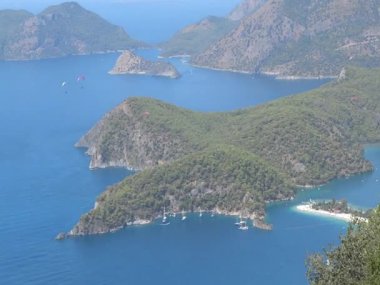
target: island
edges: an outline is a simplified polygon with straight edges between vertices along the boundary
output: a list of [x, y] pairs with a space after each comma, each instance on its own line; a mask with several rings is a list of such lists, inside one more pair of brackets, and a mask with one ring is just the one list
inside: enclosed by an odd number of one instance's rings
[[119, 57], [114, 67], [109, 73], [114, 75], [127, 74], [147, 75], [167, 77], [174, 79], [180, 77], [179, 73], [173, 65], [167, 62], [161, 61], [157, 61], [155, 62], [146, 60], [143, 58], [133, 53], [132, 51], [126, 50]]
[[79, 55], [110, 52], [132, 48], [144, 47], [146, 45], [136, 40], [131, 39], [124, 29], [108, 22], [96, 14], [85, 9], [75, 2], [66, 2], [61, 4], [48, 7], [43, 11], [36, 15], [23, 10], [0, 10], [0, 60], [34, 60], [61, 57], [71, 55]]
[[328, 201], [312, 201], [309, 203], [302, 204], [297, 206], [296, 209], [299, 211], [318, 215], [330, 217], [343, 220], [349, 222], [351, 222], [357, 219], [364, 221], [367, 220], [370, 211], [361, 211], [357, 209], [353, 208], [349, 206], [346, 200], [336, 200], [335, 199]]
[[136, 174], [111, 187], [97, 199], [96, 207], [80, 219], [69, 235], [83, 235], [109, 232], [142, 221], [152, 221], [163, 214], [164, 208], [172, 212], [205, 210], [229, 214], [239, 214], [252, 220], [254, 225], [265, 225], [265, 207], [269, 202], [291, 199], [297, 191], [297, 185], [320, 185], [338, 177], [344, 177], [373, 170], [372, 165], [363, 157], [363, 144], [380, 142], [380, 88], [380, 69], [363, 69], [350, 67], [344, 69], [338, 79], [310, 92], [279, 99], [256, 107], [230, 112], [202, 113], [184, 109], [151, 98], [131, 97], [109, 112], [75, 145], [86, 149], [91, 158], [90, 168], [117, 167], [127, 167], [137, 170]]

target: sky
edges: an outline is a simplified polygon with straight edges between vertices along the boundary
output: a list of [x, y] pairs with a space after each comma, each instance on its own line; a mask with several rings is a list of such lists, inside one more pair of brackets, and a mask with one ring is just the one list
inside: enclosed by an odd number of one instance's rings
[[[134, 38], [139, 40], [146, 41], [153, 44], [167, 40], [177, 31], [187, 25], [196, 22], [209, 15], [218, 16], [223, 16], [228, 14], [241, 0], [75, 0], [85, 8], [93, 11], [112, 23], [121, 26]], [[0, 9], [24, 9], [37, 14], [47, 7], [65, 2], [64, 0], [0, 0]]]
[[[225, 5], [225, 3], [236, 3], [240, 0], [205, 0], [201, 1], [197, 0], [73, 0], [83, 5], [109, 4], [128, 4], [132, 3], [137, 4], [147, 4], [151, 3], [155, 4], [160, 3], [165, 3], [163, 4], [171, 3], [175, 5], [182, 4], [186, 4], [190, 6], [199, 4], [201, 2], [207, 2], [211, 5]], [[26, 9], [35, 13], [40, 11], [47, 6], [61, 3], [66, 1], [64, 0], [0, 0], [0, 9]]]

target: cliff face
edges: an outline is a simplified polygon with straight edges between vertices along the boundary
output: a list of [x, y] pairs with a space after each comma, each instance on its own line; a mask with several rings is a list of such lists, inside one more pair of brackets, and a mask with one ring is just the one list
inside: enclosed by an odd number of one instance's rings
[[0, 53], [0, 59], [7, 60], [26, 60], [59, 57], [67, 55], [78, 54], [84, 54], [113, 51], [135, 47], [142, 46], [142, 44], [130, 38], [122, 28], [112, 25], [97, 15], [83, 8], [74, 2], [68, 2], [56, 6], [52, 6], [46, 9], [38, 15], [25, 14], [21, 17], [20, 12], [16, 11], [5, 10], [0, 13], [8, 21], [3, 21], [3, 26], [0, 30], [0, 39], [2, 46]]
[[321, 76], [336, 76], [345, 64], [356, 64], [366, 66], [378, 66], [380, 62], [380, 23], [379, 12], [380, 4], [378, 0], [361, 1], [351, 0], [308, 1], [288, 0], [268, 0], [255, 11], [242, 19], [238, 27], [211, 46], [205, 51], [191, 60], [197, 65], [221, 69], [252, 73], [259, 72], [282, 76], [316, 77]]
[[161, 76], [173, 78], [177, 78], [181, 75], [179, 73], [173, 65], [167, 62], [159, 61], [156, 62], [148, 61], [141, 57], [136, 55], [130, 51], [124, 51], [120, 56], [117, 61], [115, 66], [110, 72], [110, 74], [137, 74], [146, 75]]

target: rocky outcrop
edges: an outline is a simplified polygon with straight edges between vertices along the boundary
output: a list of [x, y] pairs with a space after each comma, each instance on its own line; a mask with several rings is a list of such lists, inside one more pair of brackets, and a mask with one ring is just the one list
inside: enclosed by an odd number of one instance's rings
[[70, 55], [75, 55], [108, 52], [143, 46], [143, 44], [130, 38], [126, 32], [120, 27], [111, 24], [97, 15], [83, 8], [78, 4], [74, 2], [69, 2], [58, 5], [49, 7], [37, 15], [33, 15], [26, 12], [8, 10], [0, 11], [0, 16], [5, 20], [0, 20], [2, 27], [0, 34], [0, 43], [2, 47], [0, 51], [0, 59], [5, 60], [28, 60], [59, 57]]
[[218, 41], [210, 45], [208, 49], [191, 59], [195, 65], [225, 70], [253, 73], [264, 73], [284, 78], [321, 77], [336, 77], [344, 66], [348, 64], [353, 64], [370, 67], [380, 66], [380, 19], [379, 14], [380, 4], [378, 0], [360, 1], [355, 0], [303, 1], [298, 1], [296, 8], [290, 0], [268, 0], [249, 15], [243, 17], [238, 27]]
[[117, 61], [113, 69], [108, 73], [113, 74], [130, 74], [145, 75], [160, 76], [172, 78], [177, 78], [181, 75], [179, 73], [173, 65], [167, 62], [159, 61], [154, 62], [146, 60], [130, 51], [124, 51], [117, 60]]

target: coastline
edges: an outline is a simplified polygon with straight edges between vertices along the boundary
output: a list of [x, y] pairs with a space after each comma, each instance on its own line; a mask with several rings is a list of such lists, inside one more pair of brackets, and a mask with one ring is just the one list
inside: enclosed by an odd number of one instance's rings
[[272, 77], [279, 80], [291, 80], [289, 81], [296, 80], [316, 80], [331, 79], [335, 79], [339, 77], [337, 75], [333, 75], [315, 76], [309, 76], [289, 75], [281, 75], [280, 73], [267, 71], [265, 71], [258, 73], [260, 74]]
[[[81, 236], [100, 235], [111, 233], [114, 233], [122, 229], [131, 227], [132, 226], [140, 226], [153, 224], [158, 219], [162, 218], [162, 215], [158, 215], [153, 219], [149, 220], [145, 219], [137, 219], [124, 225], [113, 228], [105, 229], [95, 232], [87, 233], [79, 232], [75, 232], [75, 227], [66, 233], [62, 232], [56, 236], [56, 240], [60, 240], [68, 238], [73, 238]], [[246, 219], [250, 221], [252, 227], [268, 231], [272, 230], [272, 225], [266, 223], [263, 217], [255, 213], [248, 215], [241, 215], [241, 213], [237, 211], [230, 212], [222, 210], [217, 208], [210, 211], [202, 211], [202, 213], [214, 214], [219, 216], [240, 217]], [[173, 214], [179, 217], [183, 212], [182, 211], [178, 212], [169, 212], [169, 217]], [[198, 212], [196, 211], [185, 211], [184, 213], [189, 214], [193, 214]], [[94, 206], [93, 210], [100, 206], [97, 201]]]
[[367, 221], [367, 219], [354, 216], [354, 215], [347, 213], [339, 213], [331, 212], [323, 210], [317, 210], [312, 208], [312, 204], [308, 203], [310, 204], [304, 204], [298, 205], [294, 208], [299, 212], [307, 213], [309, 214], [321, 216], [328, 217], [345, 221], [346, 222], [351, 222], [357, 219], [361, 221]]
[[259, 72], [255, 73], [253, 72], [240, 70], [230, 69], [217, 68], [208, 66], [204, 66], [195, 64], [190, 62], [190, 63], [193, 67], [212, 70], [243, 74], [256, 75], [260, 75], [270, 77], [277, 80], [295, 81], [296, 80], [318, 80], [331, 79], [335, 79], [339, 77], [337, 75], [315, 76], [309, 76], [287, 75], [280, 75], [279, 73], [273, 72]]

